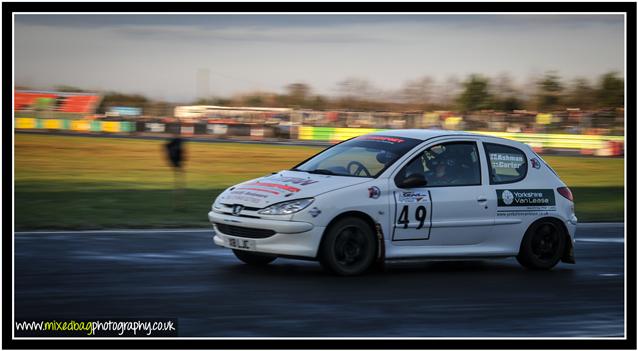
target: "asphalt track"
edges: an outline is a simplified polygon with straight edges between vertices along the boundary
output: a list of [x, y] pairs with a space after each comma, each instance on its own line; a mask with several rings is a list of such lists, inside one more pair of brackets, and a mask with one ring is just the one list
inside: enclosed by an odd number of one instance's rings
[[623, 223], [579, 225], [575, 252], [577, 263], [573, 265], [561, 263], [551, 271], [542, 272], [525, 270], [513, 259], [449, 262], [410, 261], [389, 263], [386, 271], [350, 278], [336, 277], [324, 272], [316, 262], [279, 259], [268, 267], [254, 268], [240, 263], [229, 250], [216, 247], [212, 241], [212, 230], [200, 230], [15, 233], [15, 320], [27, 319], [178, 318], [179, 336], [268, 337], [274, 336], [343, 337], [424, 337], [428, 336], [481, 337], [499, 336], [516, 337], [587, 337], [624, 335], [624, 250]]

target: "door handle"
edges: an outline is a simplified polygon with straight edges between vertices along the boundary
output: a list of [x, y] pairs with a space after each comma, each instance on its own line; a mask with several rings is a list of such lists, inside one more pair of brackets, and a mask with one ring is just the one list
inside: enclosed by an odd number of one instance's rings
[[478, 202], [486, 202], [487, 200], [487, 198], [483, 196], [479, 196], [477, 199]]

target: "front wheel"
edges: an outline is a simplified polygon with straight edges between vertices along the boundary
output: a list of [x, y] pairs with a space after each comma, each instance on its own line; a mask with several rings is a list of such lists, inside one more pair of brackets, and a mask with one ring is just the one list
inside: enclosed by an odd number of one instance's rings
[[233, 252], [237, 258], [247, 264], [254, 266], [263, 266], [268, 264], [275, 260], [277, 256], [260, 253], [251, 252], [242, 250], [238, 250], [232, 249]]
[[323, 239], [319, 255], [319, 260], [322, 266], [333, 273], [344, 276], [358, 275], [368, 270], [375, 260], [376, 244], [376, 238], [372, 229], [368, 223], [359, 218], [353, 217], [349, 217], [340, 220], [332, 225], [326, 233]]
[[530, 269], [537, 269], [548, 270], [554, 267], [559, 261], [564, 250], [566, 242], [566, 234], [558, 223], [554, 220], [540, 220], [529, 227], [523, 239], [517, 258], [518, 262], [523, 266]]

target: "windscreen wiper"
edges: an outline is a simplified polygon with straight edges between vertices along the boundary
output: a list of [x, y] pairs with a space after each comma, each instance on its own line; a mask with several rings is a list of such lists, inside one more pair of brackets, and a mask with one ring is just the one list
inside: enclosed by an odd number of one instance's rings
[[331, 175], [335, 175], [336, 173], [327, 169], [317, 169], [309, 171], [308, 172], [308, 173], [317, 174]]

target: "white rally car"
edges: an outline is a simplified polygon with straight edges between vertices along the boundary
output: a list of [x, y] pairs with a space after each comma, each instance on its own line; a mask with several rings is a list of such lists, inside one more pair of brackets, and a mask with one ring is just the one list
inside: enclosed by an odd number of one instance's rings
[[357, 275], [386, 260], [414, 258], [459, 259], [495, 258], [515, 256], [523, 266], [534, 269], [550, 269], [560, 261], [574, 263], [573, 250], [576, 221], [572, 193], [552, 169], [528, 145], [505, 139], [463, 132], [432, 130], [394, 130], [373, 133], [350, 139], [330, 147], [290, 169], [232, 186], [217, 197], [208, 216], [215, 230], [214, 243], [231, 249], [240, 260], [253, 265], [268, 264], [278, 257], [318, 260], [326, 268], [340, 275]]

